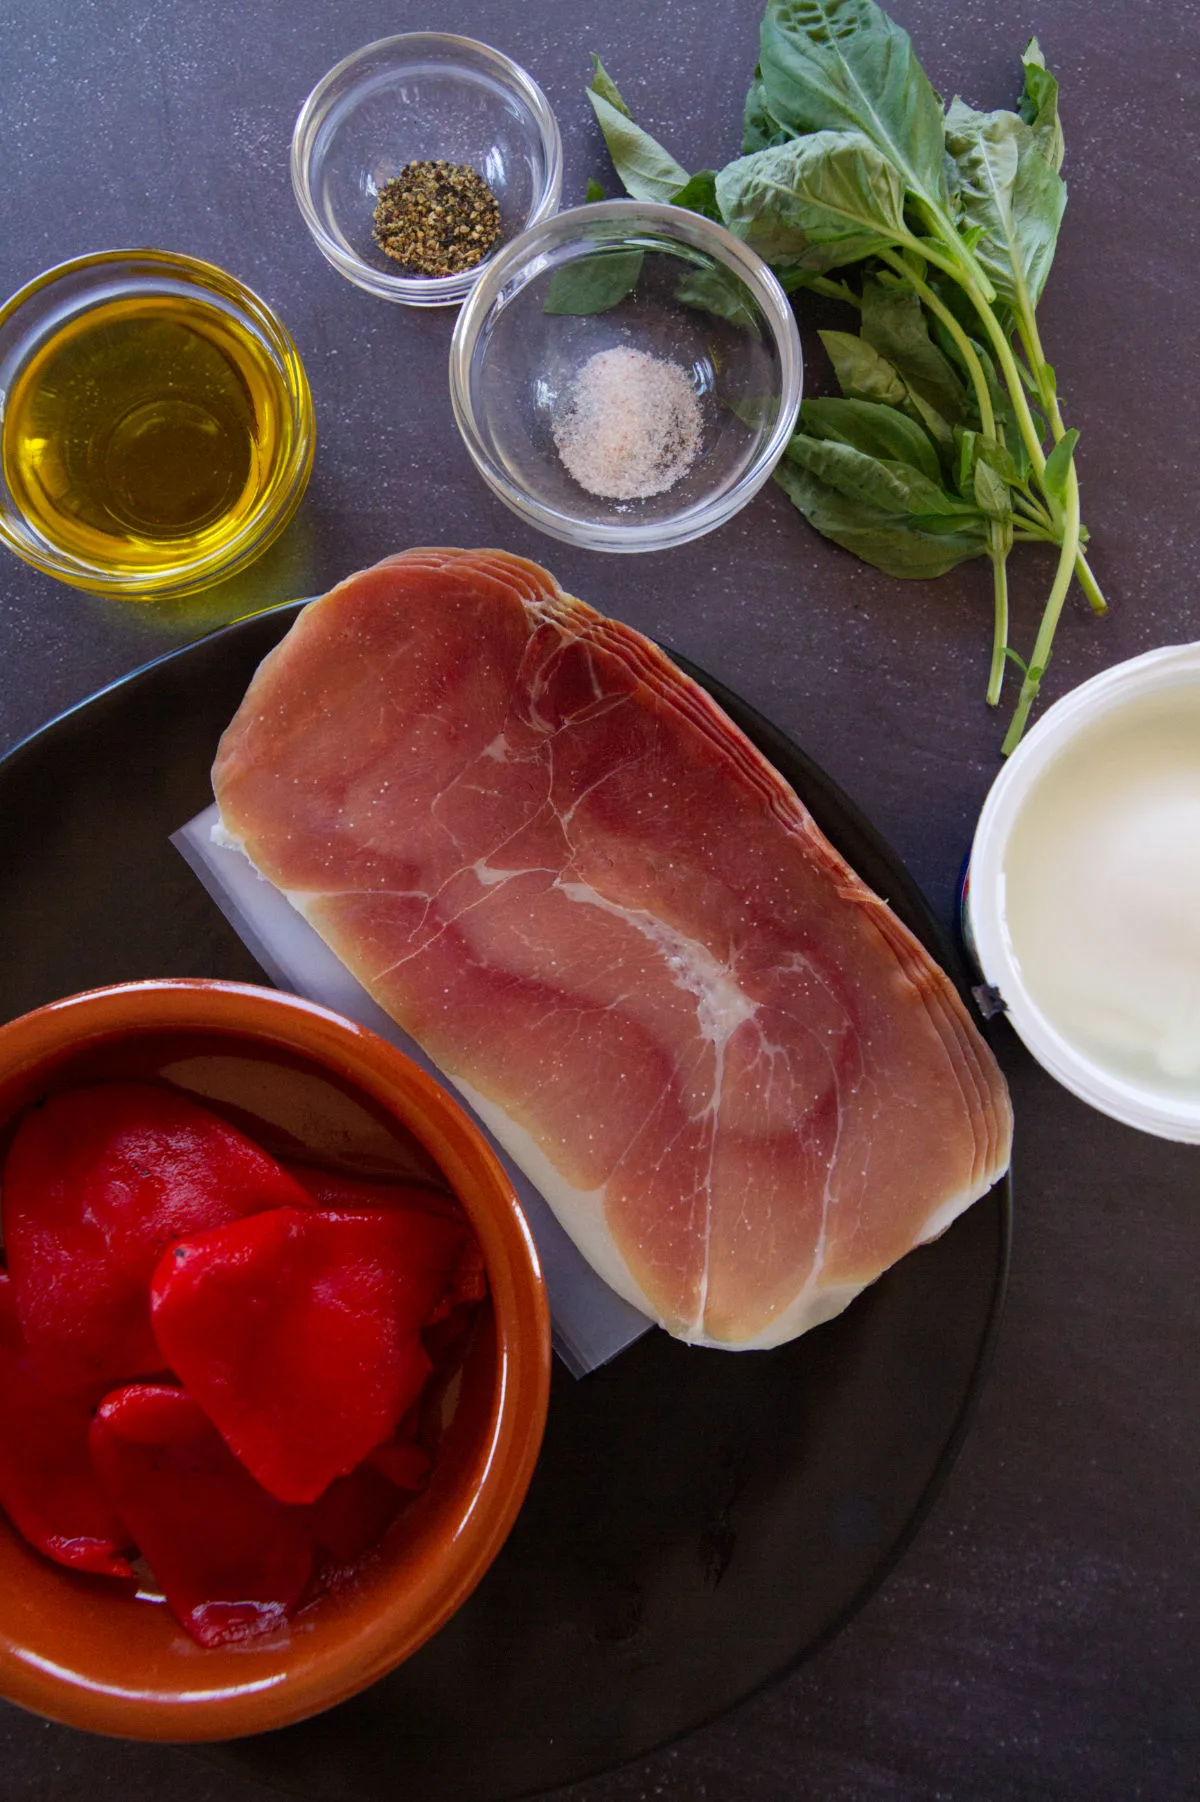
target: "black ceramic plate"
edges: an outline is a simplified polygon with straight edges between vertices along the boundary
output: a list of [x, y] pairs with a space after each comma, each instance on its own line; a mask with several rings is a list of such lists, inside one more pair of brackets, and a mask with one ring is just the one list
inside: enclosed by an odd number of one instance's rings
[[[516, 1529], [483, 1583], [451, 1623], [415, 1657], [364, 1695], [305, 1725], [216, 1749], [215, 1755], [299, 1795], [362, 1802], [491, 1802], [549, 1788], [626, 1760], [703, 1722], [795, 1663], [832, 1633], [880, 1580], [927, 1510], [963, 1435], [996, 1325], [1006, 1266], [1010, 1195], [1002, 1183], [937, 1242], [908, 1256], [838, 1319], [775, 1351], [731, 1355], [687, 1348], [657, 1331], [580, 1383], [556, 1367], [545, 1447]], [[202, 976], [261, 981], [261, 973], [168, 842], [168, 835], [210, 801], [209, 768], [216, 744], [258, 661], [291, 623], [291, 608], [241, 622], [148, 667], [48, 727], [1, 762], [0, 1019], [89, 986], [145, 977]], [[828, 836], [961, 982], [962, 973], [915, 886], [866, 820], [793, 744], [719, 685], [693, 670], [799, 792]]]

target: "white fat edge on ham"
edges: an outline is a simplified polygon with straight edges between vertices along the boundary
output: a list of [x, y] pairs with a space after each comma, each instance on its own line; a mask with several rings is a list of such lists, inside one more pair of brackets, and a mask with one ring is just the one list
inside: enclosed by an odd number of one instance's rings
[[604, 1219], [605, 1185], [587, 1192], [570, 1185], [529, 1131], [514, 1121], [507, 1111], [464, 1079], [449, 1073], [448, 1078], [506, 1151], [542, 1195], [583, 1256], [615, 1293], [645, 1314], [648, 1302], [617, 1248]]
[[[585, 1192], [568, 1183], [533, 1137], [499, 1106], [463, 1079], [449, 1077], [457, 1089], [543, 1196], [583, 1256], [617, 1294], [644, 1313], [649, 1300], [633, 1277], [604, 1220], [604, 1187]], [[708, 1337], [699, 1321], [673, 1329], [673, 1336], [695, 1346], [736, 1351], [771, 1348], [830, 1319], [847, 1307], [866, 1285], [819, 1285], [811, 1281], [794, 1301], [753, 1338], [733, 1343]]]
[[973, 1188], [951, 1198], [937, 1207], [927, 1219], [915, 1242], [920, 1245], [931, 1243], [941, 1236], [966, 1209], [988, 1192], [1007, 1167], [1005, 1163], [993, 1164], [986, 1169], [980, 1182]]
[[[649, 1303], [620, 1253], [604, 1220], [604, 1187], [585, 1192], [568, 1183], [535, 1140], [498, 1105], [465, 1081], [451, 1076], [450, 1080], [542, 1195], [583, 1256], [617, 1294], [644, 1313]], [[812, 1275], [795, 1298], [754, 1336], [733, 1343], [707, 1336], [699, 1322], [673, 1330], [673, 1336], [698, 1347], [731, 1351], [765, 1350], [777, 1347], [833, 1319], [850, 1305], [870, 1283], [821, 1283], [816, 1261]], [[926, 1224], [920, 1243], [936, 1238], [989, 1188], [995, 1176], [988, 1176], [978, 1188], [961, 1193], [937, 1209]]]

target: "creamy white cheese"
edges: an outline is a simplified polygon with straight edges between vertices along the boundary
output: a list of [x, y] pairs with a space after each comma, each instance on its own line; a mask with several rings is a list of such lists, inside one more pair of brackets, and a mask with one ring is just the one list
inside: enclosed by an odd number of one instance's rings
[[1061, 750], [1032, 786], [1012, 826], [1002, 863], [1003, 903], [1011, 949], [1028, 992], [1053, 1026], [1080, 1051], [1124, 1081], [1200, 1099], [1200, 688], [1153, 693], [1100, 719]]

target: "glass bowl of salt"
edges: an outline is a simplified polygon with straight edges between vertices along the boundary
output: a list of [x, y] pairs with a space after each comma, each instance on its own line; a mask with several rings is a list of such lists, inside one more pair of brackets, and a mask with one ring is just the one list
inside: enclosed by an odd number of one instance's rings
[[514, 238], [485, 268], [457, 320], [450, 356], [451, 403], [465, 444], [487, 485], [513, 511], [555, 538], [600, 551], [652, 551], [689, 541], [724, 523], [764, 485], [793, 432], [802, 391], [802, 360], [796, 323], [787, 297], [764, 262], [720, 225], [684, 208], [636, 201], [605, 201], [564, 212]]

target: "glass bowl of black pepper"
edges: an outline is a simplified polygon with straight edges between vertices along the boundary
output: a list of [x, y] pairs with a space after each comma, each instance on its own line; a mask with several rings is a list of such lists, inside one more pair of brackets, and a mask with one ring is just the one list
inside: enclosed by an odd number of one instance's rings
[[451, 402], [463, 441], [488, 487], [511, 510], [554, 538], [600, 551], [655, 551], [692, 540], [730, 520], [766, 483], [794, 431], [803, 387], [799, 334], [789, 299], [764, 261], [717, 222], [683, 207], [629, 200], [595, 202], [563, 212], [524, 233], [490, 260], [457, 319], [450, 355]]
[[540, 87], [516, 63], [488, 45], [454, 34], [418, 32], [377, 40], [345, 58], [318, 83], [300, 110], [291, 145], [291, 180], [299, 209], [321, 253], [334, 268], [365, 291], [402, 305], [435, 306], [460, 304], [490, 259], [504, 244], [557, 211], [561, 192], [562, 154], [558, 124]]

